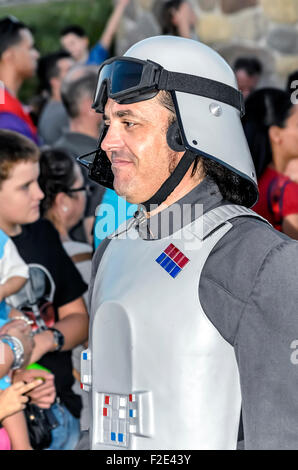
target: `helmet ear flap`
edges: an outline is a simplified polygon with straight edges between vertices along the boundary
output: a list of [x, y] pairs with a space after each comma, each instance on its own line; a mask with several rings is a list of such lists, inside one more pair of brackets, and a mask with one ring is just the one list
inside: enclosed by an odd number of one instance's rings
[[113, 184], [114, 176], [111, 168], [111, 164], [105, 152], [101, 147], [101, 144], [104, 139], [108, 129], [108, 126], [104, 126], [101, 132], [98, 142], [98, 147], [92, 164], [90, 167], [88, 176], [94, 181], [98, 183], [107, 188], [113, 189]]
[[167, 142], [169, 147], [173, 150], [179, 152], [185, 151], [185, 149], [182, 138], [181, 134], [177, 120], [175, 120], [169, 127], [167, 133]]

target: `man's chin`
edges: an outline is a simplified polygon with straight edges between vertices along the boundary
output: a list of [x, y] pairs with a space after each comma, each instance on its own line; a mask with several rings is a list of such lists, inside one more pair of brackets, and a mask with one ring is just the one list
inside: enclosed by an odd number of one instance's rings
[[133, 197], [128, 193], [127, 188], [123, 188], [123, 186], [120, 187], [115, 184], [114, 182], [114, 190], [118, 196], [126, 200], [128, 203], [135, 204]]

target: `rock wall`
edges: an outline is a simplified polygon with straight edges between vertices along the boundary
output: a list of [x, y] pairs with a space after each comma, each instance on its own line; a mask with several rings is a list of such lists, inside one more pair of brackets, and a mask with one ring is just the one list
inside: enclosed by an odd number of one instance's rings
[[[264, 72], [261, 85], [269, 85], [284, 86], [287, 78], [290, 73], [298, 69], [298, 0], [189, 0], [194, 6], [198, 19], [196, 30], [201, 41], [213, 47], [232, 65], [238, 56], [256, 56], [263, 62]], [[159, 34], [158, 11], [162, 0], [131, 0], [119, 30], [116, 45], [117, 53], [121, 54], [132, 44], [144, 38]]]

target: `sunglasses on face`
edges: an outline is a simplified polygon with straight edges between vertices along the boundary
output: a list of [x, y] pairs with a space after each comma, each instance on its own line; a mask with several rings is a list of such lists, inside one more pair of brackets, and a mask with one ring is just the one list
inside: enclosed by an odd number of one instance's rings
[[83, 191], [85, 191], [87, 195], [91, 194], [93, 188], [89, 185], [85, 185], [78, 188], [71, 188], [66, 190], [68, 191], [64, 191], [68, 194], [69, 193], [71, 194]]

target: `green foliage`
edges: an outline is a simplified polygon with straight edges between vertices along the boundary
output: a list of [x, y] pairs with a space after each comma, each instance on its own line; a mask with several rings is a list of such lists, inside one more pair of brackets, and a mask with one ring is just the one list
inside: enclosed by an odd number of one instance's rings
[[[60, 30], [64, 27], [70, 24], [79, 24], [85, 29], [90, 40], [91, 45], [95, 44], [102, 32], [113, 7], [111, 0], [57, 0], [49, 2], [8, 7], [0, 7], [0, 18], [9, 14], [15, 16], [26, 24], [32, 29], [37, 47], [42, 55], [51, 52], [58, 50], [60, 48], [59, 37]], [[21, 91], [21, 100], [26, 101], [33, 94], [36, 86], [36, 80], [34, 79], [25, 83]]]

